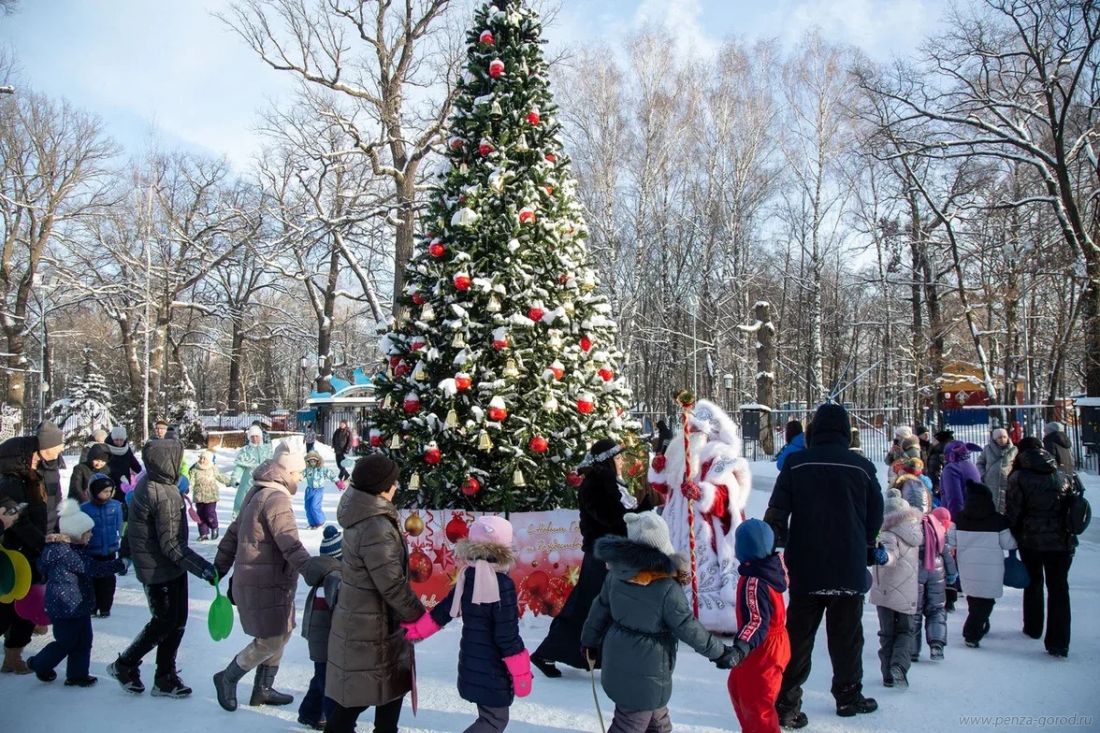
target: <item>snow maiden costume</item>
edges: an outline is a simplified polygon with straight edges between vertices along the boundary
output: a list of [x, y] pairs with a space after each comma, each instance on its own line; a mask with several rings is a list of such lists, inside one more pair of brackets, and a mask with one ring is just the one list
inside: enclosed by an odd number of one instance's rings
[[[665, 454], [653, 457], [649, 473], [651, 487], [668, 497], [662, 515], [669, 525], [671, 540], [676, 552], [690, 558], [689, 507], [688, 494], [699, 494], [694, 500], [695, 561], [698, 579], [699, 620], [710, 632], [732, 634], [738, 630], [733, 609], [737, 581], [734, 533], [744, 517], [744, 510], [751, 487], [750, 467], [741, 456], [741, 441], [738, 428], [723, 410], [707, 400], [699, 400], [688, 414], [690, 458], [689, 478], [685, 482], [685, 451], [683, 431], [677, 431]], [[685, 590], [691, 603], [692, 590], [689, 585]]]

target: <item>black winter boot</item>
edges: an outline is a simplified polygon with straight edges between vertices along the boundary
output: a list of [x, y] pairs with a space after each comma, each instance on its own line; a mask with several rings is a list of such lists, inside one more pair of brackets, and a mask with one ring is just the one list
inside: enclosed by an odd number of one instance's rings
[[279, 668], [275, 666], [260, 665], [256, 670], [254, 685], [250, 701], [250, 706], [269, 705], [279, 706], [291, 704], [294, 700], [293, 696], [276, 691], [272, 687]]
[[218, 702], [224, 710], [232, 712], [238, 708], [236, 689], [238, 681], [247, 673], [237, 664], [235, 657], [223, 671], [216, 673], [213, 677]]

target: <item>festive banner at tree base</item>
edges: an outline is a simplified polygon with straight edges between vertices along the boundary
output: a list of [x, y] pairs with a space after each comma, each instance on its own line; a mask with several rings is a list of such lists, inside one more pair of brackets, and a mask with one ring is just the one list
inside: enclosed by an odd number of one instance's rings
[[[554, 510], [541, 512], [511, 513], [508, 517], [514, 528], [513, 548], [517, 561], [510, 574], [516, 585], [520, 615], [557, 616], [578, 579], [583, 557], [578, 513], [574, 510]], [[400, 521], [409, 551], [409, 567], [413, 590], [429, 610], [443, 601], [454, 585], [461, 562], [455, 556], [455, 544], [468, 536], [469, 524], [484, 513], [453, 509], [414, 509], [400, 511]]]

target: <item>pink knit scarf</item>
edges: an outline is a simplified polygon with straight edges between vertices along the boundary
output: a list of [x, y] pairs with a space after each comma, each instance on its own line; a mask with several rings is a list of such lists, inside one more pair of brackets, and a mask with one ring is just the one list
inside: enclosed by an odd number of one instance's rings
[[[474, 583], [471, 602], [479, 604], [500, 602], [499, 586], [496, 579], [496, 569], [494, 565], [483, 559], [474, 561]], [[467, 573], [465, 566], [458, 574], [450, 611], [451, 618], [461, 616], [462, 597]]]
[[933, 515], [924, 515], [922, 520], [924, 535], [924, 550], [923, 565], [925, 570], [935, 570], [936, 558], [943, 552], [946, 534], [945, 530], [938, 520]]

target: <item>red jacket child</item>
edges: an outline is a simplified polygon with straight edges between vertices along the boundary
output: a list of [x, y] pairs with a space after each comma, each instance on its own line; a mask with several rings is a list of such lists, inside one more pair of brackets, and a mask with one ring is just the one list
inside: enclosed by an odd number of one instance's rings
[[778, 733], [780, 727], [775, 705], [785, 668], [790, 658], [790, 647], [785, 625], [786, 617], [783, 594], [787, 587], [786, 571], [779, 556], [775, 551], [774, 533], [769, 525], [759, 519], [749, 519], [739, 525], [735, 533], [735, 553], [740, 564], [736, 598], [736, 615], [739, 629], [735, 638], [735, 658], [738, 662], [731, 671], [728, 680], [728, 688], [733, 706], [743, 733]]

